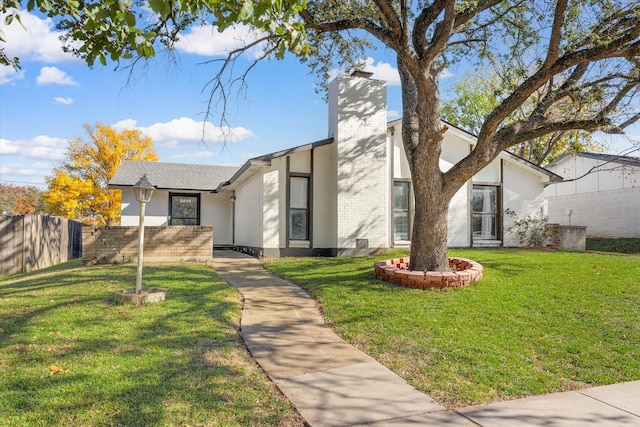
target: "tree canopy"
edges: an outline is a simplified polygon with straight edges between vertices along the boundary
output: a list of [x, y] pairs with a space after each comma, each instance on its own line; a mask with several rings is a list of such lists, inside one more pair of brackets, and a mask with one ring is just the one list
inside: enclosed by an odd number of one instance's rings
[[13, 215], [21, 215], [27, 213], [39, 213], [44, 212], [44, 203], [42, 197], [42, 192], [37, 187], [31, 186], [10, 185], [0, 184], [0, 212], [9, 212]]
[[[498, 99], [496, 95], [500, 90], [498, 77], [489, 73], [484, 74], [467, 76], [455, 84], [449, 97], [443, 100], [442, 111], [442, 116], [444, 120], [475, 135], [480, 131], [487, 115], [498, 105]], [[602, 152], [608, 147], [605, 143], [594, 140], [591, 133], [579, 130], [561, 131], [546, 134], [508, 148], [510, 152], [535, 164], [543, 166], [564, 154], [583, 152]], [[527, 115], [530, 101], [526, 102], [517, 111], [511, 120], [515, 120]]]
[[108, 190], [108, 183], [124, 160], [153, 161], [159, 159], [152, 147], [152, 140], [137, 130], [125, 130], [119, 133], [112, 128], [98, 123], [95, 128], [85, 125], [90, 138], [87, 142], [80, 136], [70, 141], [66, 160], [53, 171], [53, 175], [46, 178], [48, 189], [43, 196], [49, 213], [98, 225], [111, 225], [119, 222], [121, 205], [121, 190]]
[[[324, 77], [332, 67], [350, 64], [356, 68], [371, 41], [376, 41], [395, 54], [401, 81], [403, 126], [402, 137], [412, 176], [415, 204], [411, 253], [411, 270], [447, 270], [447, 220], [449, 203], [456, 192], [474, 175], [498, 156], [502, 150], [555, 132], [596, 131], [619, 133], [640, 118], [638, 107], [638, 87], [640, 80], [640, 5], [638, 0], [559, 0], [537, 1], [471, 0], [239, 0], [97, 0], [92, 2], [51, 0], [26, 0], [27, 10], [37, 9], [55, 18], [68, 37], [68, 49], [86, 60], [88, 64], [135, 57], [151, 57], [159, 45], [171, 47], [183, 31], [193, 25], [209, 24], [222, 30], [238, 22], [251, 25], [263, 33], [261, 39], [229, 54], [213, 80], [212, 92], [226, 100], [222, 76], [235, 68], [228, 65], [244, 50], [264, 42], [264, 57], [274, 54], [281, 58], [287, 50], [304, 58], [313, 70]], [[445, 128], [441, 121], [441, 99], [439, 78], [443, 70], [462, 62], [477, 69], [493, 69], [500, 78], [500, 90], [495, 93], [496, 104], [486, 116], [478, 132], [476, 144], [469, 154], [446, 171], [440, 169], [439, 160]], [[21, 8], [22, 0], [10, 0], [2, 3], [6, 20], [15, 20], [17, 15], [7, 7]], [[13, 62], [5, 56], [4, 63]]]

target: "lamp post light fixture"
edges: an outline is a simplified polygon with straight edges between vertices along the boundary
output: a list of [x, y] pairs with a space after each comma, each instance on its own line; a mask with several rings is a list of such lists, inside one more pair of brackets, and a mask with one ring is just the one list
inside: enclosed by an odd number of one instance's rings
[[152, 194], [155, 188], [149, 181], [145, 173], [133, 187], [136, 199], [140, 204], [138, 243], [138, 251], [137, 270], [136, 287], [135, 289], [137, 294], [140, 294], [142, 290], [142, 275], [143, 255], [144, 233], [144, 226], [145, 206], [151, 199]]

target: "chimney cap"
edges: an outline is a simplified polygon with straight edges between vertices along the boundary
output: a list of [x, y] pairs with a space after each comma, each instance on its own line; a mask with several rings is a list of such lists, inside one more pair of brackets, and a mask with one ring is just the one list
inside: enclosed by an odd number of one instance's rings
[[369, 78], [374, 75], [373, 74], [372, 72], [368, 72], [361, 70], [354, 70], [351, 74], [352, 77], [356, 77]]

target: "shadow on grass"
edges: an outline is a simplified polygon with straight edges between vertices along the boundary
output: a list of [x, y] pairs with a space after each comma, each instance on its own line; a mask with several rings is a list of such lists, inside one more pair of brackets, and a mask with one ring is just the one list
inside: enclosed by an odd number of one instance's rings
[[[0, 424], [85, 425], [172, 425], [220, 423], [231, 420], [240, 424], [266, 424], [261, 418], [278, 420], [283, 408], [277, 407], [271, 411], [257, 407], [255, 402], [265, 399], [265, 382], [251, 381], [254, 369], [238, 334], [239, 302], [237, 294], [210, 269], [200, 266], [164, 265], [145, 268], [144, 282], [168, 289], [167, 302], [142, 306], [114, 306], [114, 290], [133, 286], [136, 270], [131, 266], [104, 267], [43, 272], [0, 281], [0, 366], [5, 366], [0, 393], [7, 396], [0, 405], [0, 412], [14, 414]], [[68, 371], [52, 376], [48, 365], [68, 366]]]

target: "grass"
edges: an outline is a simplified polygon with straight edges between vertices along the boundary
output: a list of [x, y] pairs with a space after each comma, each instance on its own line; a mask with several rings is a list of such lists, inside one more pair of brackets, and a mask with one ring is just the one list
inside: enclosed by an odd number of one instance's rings
[[633, 254], [640, 254], [640, 239], [636, 238], [622, 238], [618, 239], [596, 238], [586, 238], [586, 246], [587, 250], [594, 251], [615, 252]]
[[240, 296], [209, 267], [196, 264], [182, 264], [145, 267], [144, 280], [146, 284], [168, 289], [166, 302], [139, 307], [114, 305], [115, 290], [132, 287], [135, 283], [135, 266], [83, 267], [75, 261], [34, 273], [0, 279], [0, 426], [163, 426], [180, 425], [217, 426], [300, 426], [304, 423], [249, 356], [239, 336]]
[[594, 253], [547, 252], [529, 250], [454, 250], [450, 254], [474, 259], [485, 266], [484, 279], [472, 286], [456, 290], [440, 291], [415, 290], [389, 285], [373, 277], [373, 261], [397, 256], [398, 252], [375, 257], [324, 259], [286, 258], [266, 261], [268, 269], [301, 285], [320, 301], [327, 320], [340, 335], [390, 368], [414, 386], [450, 408], [640, 379], [640, 256]]

